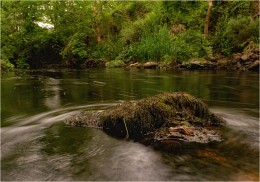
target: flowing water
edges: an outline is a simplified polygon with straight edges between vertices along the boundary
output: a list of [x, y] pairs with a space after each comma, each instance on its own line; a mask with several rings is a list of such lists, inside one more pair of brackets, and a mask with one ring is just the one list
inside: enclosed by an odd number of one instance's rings
[[[202, 71], [139, 70], [108, 69], [77, 70], [44, 70], [3, 73], [1, 80], [1, 181], [66, 181], [109, 180], [146, 181], [150, 180], [163, 181], [177, 181], [182, 180], [186, 181], [243, 180], [259, 180], [259, 76], [256, 72]], [[227, 123], [227, 127], [224, 132], [224, 141], [203, 145], [198, 145], [175, 152], [167, 152], [154, 149], [135, 142], [115, 139], [96, 129], [71, 127], [64, 124], [64, 119], [83, 110], [102, 110], [113, 106], [123, 101], [145, 98], [160, 93], [170, 91], [184, 91], [203, 100], [213, 112], [223, 117]]]

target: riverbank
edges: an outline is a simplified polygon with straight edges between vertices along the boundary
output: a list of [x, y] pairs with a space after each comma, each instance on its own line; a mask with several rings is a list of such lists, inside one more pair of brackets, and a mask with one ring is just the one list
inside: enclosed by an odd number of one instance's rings
[[207, 60], [203, 59], [204, 60], [198, 59], [194, 59], [188, 62], [176, 62], [166, 63], [154, 62], [154, 61], [142, 63], [138, 62], [132, 62], [126, 65], [124, 65], [124, 67], [129, 68], [145, 68], [149, 69], [154, 68], [154, 69], [158, 68], [167, 69], [178, 69], [199, 70], [239, 70], [244, 71], [248, 70], [253, 71], [259, 71], [259, 48], [257, 48], [250, 52], [246, 53], [236, 53], [231, 56], [232, 57], [227, 57], [220, 55], [216, 55], [214, 59]]
[[[185, 62], [175, 61], [162, 62], [150, 61], [145, 62], [135, 61], [131, 61], [127, 62], [119, 60], [113, 61], [108, 62], [104, 60], [86, 60], [83, 64], [79, 65], [72, 65], [72, 68], [81, 69], [91, 68], [110, 67], [115, 67], [131, 69], [165, 69], [188, 70], [227, 70], [248, 71], [246, 70], [253, 71], [259, 71], [259, 48], [252, 48], [254, 49], [244, 53], [234, 53], [232, 56], [228, 57], [221, 55], [215, 55], [214, 58], [206, 60], [207, 59], [193, 59], [190, 61]], [[71, 65], [48, 65], [47, 68], [66, 68], [71, 67]]]
[[[135, 61], [127, 61], [117, 60], [113, 61], [99, 60], [89, 59], [78, 65], [75, 60], [74, 62], [76, 64], [71, 64], [71, 62], [67, 61], [62, 61], [65, 63], [59, 64], [49, 64], [43, 65], [37, 69], [62, 69], [66, 68], [75, 69], [82, 69], [103, 68], [107, 67], [109, 68], [113, 67], [131, 69], [164, 69], [187, 70], [220, 70], [243, 71], [255, 71], [259, 72], [259, 63], [260, 65], [259, 56], [259, 48], [255, 47], [244, 53], [235, 53], [231, 55], [233, 56], [228, 57], [221, 55], [214, 55], [214, 58], [208, 60], [203, 58], [195, 59], [190, 60], [185, 62], [177, 61], [172, 61], [162, 62], [152, 61], [142, 62], [137, 60]], [[1, 64], [1, 71], [4, 72], [8, 71], [12, 71], [14, 69], [6, 69], [6, 66], [3, 64]]]

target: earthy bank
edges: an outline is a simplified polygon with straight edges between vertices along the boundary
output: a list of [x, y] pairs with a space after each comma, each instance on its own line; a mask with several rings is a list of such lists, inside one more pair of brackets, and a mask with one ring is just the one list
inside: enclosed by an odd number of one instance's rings
[[221, 55], [215, 55], [213, 59], [194, 59], [190, 61], [186, 62], [177, 62], [163, 63], [151, 61], [143, 63], [137, 62], [132, 62], [128, 64], [122, 66], [129, 68], [145, 68], [149, 69], [162, 68], [179, 69], [196, 70], [239, 70], [244, 71], [248, 70], [253, 71], [259, 71], [259, 48], [253, 47], [248, 46], [248, 50], [246, 52], [242, 53], [234, 53], [232, 56], [228, 57]]

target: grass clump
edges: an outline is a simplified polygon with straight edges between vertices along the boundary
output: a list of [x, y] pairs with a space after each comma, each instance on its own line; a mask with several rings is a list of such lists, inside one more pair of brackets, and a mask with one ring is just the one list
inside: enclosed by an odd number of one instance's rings
[[120, 60], [114, 60], [106, 63], [106, 67], [113, 68], [117, 67], [121, 67], [125, 66], [125, 65], [124, 61]]

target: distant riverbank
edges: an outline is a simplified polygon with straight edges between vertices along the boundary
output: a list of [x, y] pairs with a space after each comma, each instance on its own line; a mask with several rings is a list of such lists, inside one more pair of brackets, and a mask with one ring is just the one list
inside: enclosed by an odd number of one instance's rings
[[[98, 60], [86, 60], [80, 64], [71, 64], [71, 62], [65, 61], [61, 64], [50, 64], [42, 65], [35, 69], [60, 69], [64, 68], [79, 69], [103, 68], [106, 67], [112, 68], [114, 67], [130, 69], [165, 69], [188, 70], [227, 70], [248, 71], [246, 70], [253, 71], [259, 71], [259, 48], [254, 47], [253, 49], [245, 53], [234, 53], [232, 56], [228, 57], [221, 55], [215, 55], [214, 58], [207, 60], [203, 58], [195, 59], [188, 61], [183, 62], [179, 61], [171, 61], [165, 62], [149, 61], [145, 62], [136, 60], [137, 61], [128, 61], [116, 60], [112, 61]], [[8, 68], [7, 66], [1, 63], [1, 71], [5, 72], [6, 71], [14, 70], [14, 66]]]
[[245, 54], [239, 53], [234, 54], [230, 57], [226, 57], [219, 55], [214, 59], [208, 60], [197, 60], [195, 59], [191, 61], [185, 62], [172, 62], [167, 64], [167, 63], [148, 62], [142, 63], [136, 62], [126, 65], [127, 68], [163, 68], [178, 69], [199, 70], [242, 70], [259, 71], [259, 49], [255, 49], [255, 50], [249, 53], [243, 53]]

